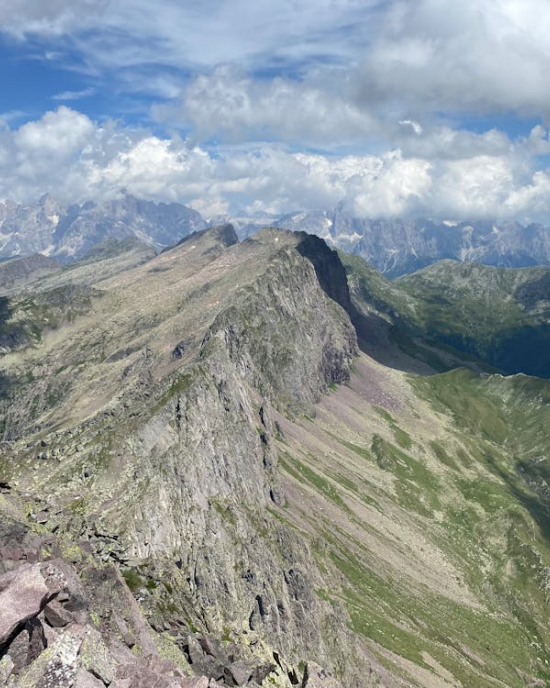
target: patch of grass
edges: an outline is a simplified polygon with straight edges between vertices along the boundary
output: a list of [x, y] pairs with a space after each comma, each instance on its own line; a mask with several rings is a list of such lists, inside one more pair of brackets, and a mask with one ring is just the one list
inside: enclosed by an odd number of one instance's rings
[[365, 459], [372, 461], [372, 456], [367, 448], [357, 445], [339, 436], [327, 431], [330, 436], [343, 446], [349, 449]]
[[122, 575], [128, 586], [131, 591], [135, 592], [141, 588], [144, 584], [144, 579], [140, 576], [138, 572], [133, 569], [126, 569], [122, 571]]
[[458, 467], [455, 461], [439, 443], [433, 440], [428, 443], [436, 457], [441, 463], [450, 468], [458, 472]]
[[196, 375], [192, 372], [178, 374], [176, 378], [172, 380], [169, 388], [161, 396], [151, 410], [151, 414], [153, 415], [166, 406], [171, 399], [178, 394], [182, 394], [190, 388], [194, 381]]
[[227, 504], [217, 499], [211, 498], [210, 503], [215, 510], [222, 518], [222, 520], [229, 522], [234, 528], [237, 524], [237, 518], [235, 513], [230, 504]]
[[312, 485], [323, 495], [345, 511], [350, 512], [349, 508], [343, 500], [335, 486], [328, 480], [297, 459], [294, 458], [285, 452], [279, 459], [280, 465], [299, 482]]

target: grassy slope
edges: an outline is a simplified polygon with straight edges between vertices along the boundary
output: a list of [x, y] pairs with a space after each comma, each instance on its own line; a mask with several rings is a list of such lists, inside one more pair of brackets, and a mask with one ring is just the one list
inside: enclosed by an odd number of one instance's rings
[[[544, 377], [550, 377], [550, 272], [547, 268], [503, 269], [445, 261], [393, 282], [387, 280], [358, 257], [342, 255], [356, 299], [375, 307], [391, 319], [393, 326], [391, 334], [393, 341], [406, 351], [417, 356], [427, 352], [421, 343], [434, 345], [456, 356], [481, 361], [494, 368], [509, 373], [523, 372]], [[438, 360], [431, 351], [431, 363], [439, 370], [449, 366]]]
[[320, 564], [327, 572], [328, 586], [317, 593], [333, 604], [343, 604], [350, 614], [352, 628], [364, 637], [383, 663], [417, 686], [526, 686], [525, 675], [550, 680], [549, 630], [547, 592], [550, 570], [550, 546], [548, 437], [550, 386], [548, 382], [526, 377], [482, 376], [463, 369], [421, 379], [385, 369], [363, 356], [350, 388], [335, 391], [323, 401], [317, 417], [287, 428], [280, 444], [281, 463], [289, 481], [289, 504], [282, 514], [310, 533]]

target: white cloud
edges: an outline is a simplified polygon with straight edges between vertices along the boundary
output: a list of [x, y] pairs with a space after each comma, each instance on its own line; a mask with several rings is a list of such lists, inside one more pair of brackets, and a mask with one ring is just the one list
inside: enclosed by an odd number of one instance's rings
[[460, 110], [486, 112], [513, 110], [522, 113], [550, 115], [550, 105], [546, 85], [550, 64], [550, 44], [547, 39], [550, 28], [550, 4], [539, 0], [420, 0], [391, 4], [380, 34], [367, 50], [357, 77], [362, 85], [362, 101], [368, 103], [375, 99], [399, 99], [402, 104], [425, 111]]
[[323, 55], [342, 60], [355, 56], [364, 39], [371, 17], [369, 10], [379, 4], [381, 0], [303, 0], [299, 4], [293, 0], [258, 0], [254, 3], [244, 0], [205, 0], [201, 2], [182, 2], [178, 0], [166, 0], [161, 4], [145, 0], [126, 0], [122, 3], [109, 0], [13, 0], [0, 6], [0, 27], [21, 38], [32, 33], [46, 37], [65, 34], [74, 37], [77, 46], [90, 61], [103, 66], [127, 66], [153, 62], [180, 67], [184, 64], [213, 66], [222, 62], [251, 63], [261, 55], [263, 60], [302, 60], [306, 57]]
[[81, 113], [64, 106], [14, 130], [5, 125], [0, 131], [0, 197], [10, 197], [18, 201], [35, 200], [41, 193], [48, 192], [66, 202], [113, 197], [123, 189], [139, 197], [189, 203], [208, 215], [262, 210], [276, 214], [302, 208], [308, 209], [332, 207], [342, 202], [355, 214], [371, 217], [417, 215], [436, 217], [514, 217], [525, 220], [544, 219], [550, 212], [550, 178], [547, 172], [537, 172], [529, 163], [529, 152], [534, 140], [549, 145], [547, 132], [536, 130], [523, 144], [523, 149], [500, 154], [498, 136], [494, 152], [475, 155], [466, 147], [466, 157], [429, 157], [406, 155], [398, 149], [378, 155], [355, 155], [335, 156], [294, 153], [266, 144], [255, 147], [217, 149], [215, 155], [177, 138], [161, 138], [146, 131], [123, 128], [113, 122], [100, 125]]
[[[0, 4], [0, 30], [22, 38], [33, 35], [49, 42], [47, 52], [63, 56], [67, 41], [91, 70], [131, 82], [129, 75], [135, 69], [134, 89], [140, 83], [147, 90], [142, 67], [154, 65], [156, 72], [148, 77], [159, 82], [165, 79], [165, 96], [172, 97], [177, 89], [163, 68], [207, 73], [221, 63], [242, 65], [247, 70], [277, 69], [289, 64], [303, 75], [305, 87], [335, 95], [366, 117], [376, 108], [380, 119], [389, 112], [398, 120], [419, 121], [418, 112], [454, 110], [490, 112], [511, 110], [532, 115], [550, 115], [550, 102], [545, 85], [550, 68], [550, 3], [540, 0], [326, 0], [281, 0], [275, 4], [272, 0], [206, 0], [202, 2], [127, 0], [123, 3], [112, 0], [13, 0]], [[334, 75], [325, 62], [335, 61], [346, 70]], [[248, 92], [263, 88], [260, 83], [246, 85]]]
[[224, 141], [279, 140], [307, 145], [318, 145], [328, 148], [372, 136], [381, 129], [379, 125], [367, 112], [360, 110], [349, 102], [312, 84], [278, 78], [265, 82], [251, 79], [232, 67], [226, 65], [217, 68], [212, 74], [199, 76], [186, 89], [180, 103], [153, 107], [153, 114], [157, 119], [191, 123], [193, 127], [193, 135], [199, 141], [215, 137]]
[[90, 87], [75, 91], [70, 91], [70, 90], [61, 92], [52, 96], [52, 100], [63, 101], [71, 101], [80, 99], [88, 97], [95, 93], [95, 89]]
[[413, 120], [407, 119], [406, 119], [398, 121], [399, 125], [404, 126], [409, 126], [416, 135], [418, 135], [422, 134], [423, 130], [422, 126], [417, 122]]
[[110, 0], [40, 0], [10, 0], [0, 4], [0, 25], [3, 31], [11, 33], [20, 38], [32, 33], [53, 36], [59, 35], [74, 30], [79, 27], [86, 27], [88, 22], [97, 21], [108, 8], [110, 4]]

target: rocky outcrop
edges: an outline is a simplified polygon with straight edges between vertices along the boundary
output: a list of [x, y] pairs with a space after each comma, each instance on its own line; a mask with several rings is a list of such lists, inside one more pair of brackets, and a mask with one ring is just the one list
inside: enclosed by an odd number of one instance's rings
[[[324, 294], [316, 270], [322, 274], [325, 263], [317, 260], [317, 265], [296, 255], [294, 250], [284, 249], [273, 258], [267, 271], [259, 280], [237, 294], [234, 303], [218, 316], [204, 339], [205, 350], [210, 352], [218, 341], [240, 373], [252, 386], [278, 406], [289, 410], [313, 412], [313, 405], [330, 384], [348, 380], [351, 360], [358, 350], [355, 330], [345, 312], [329, 297]], [[346, 291], [342, 288], [342, 301], [346, 303]], [[335, 256], [342, 270], [345, 284], [345, 271]]]
[[9, 688], [92, 688], [96, 686], [111, 686], [115, 688], [213, 688], [227, 686], [260, 686], [266, 677], [270, 676], [270, 685], [287, 686], [287, 675], [295, 671], [281, 660], [277, 664], [244, 658], [238, 645], [223, 642], [212, 636], [192, 635], [185, 637], [181, 654], [172, 641], [161, 643], [147, 622], [124, 580], [112, 567], [103, 567], [78, 545], [71, 545], [72, 557], [78, 556], [78, 563], [70, 566], [64, 558], [54, 557], [32, 564], [19, 562], [37, 555], [30, 547], [40, 542], [43, 553], [51, 549], [68, 552], [55, 537], [34, 534], [23, 522], [6, 519], [0, 527], [7, 543], [16, 526], [21, 536], [19, 550], [3, 550], [2, 564], [9, 570], [0, 577], [0, 685]]
[[216, 226], [211, 228], [193, 232], [184, 237], [174, 246], [163, 250], [167, 251], [180, 246], [190, 241], [195, 241], [199, 240], [204, 236], [206, 232], [222, 246], [229, 247], [237, 244], [239, 240], [235, 230], [232, 224], [228, 223]]

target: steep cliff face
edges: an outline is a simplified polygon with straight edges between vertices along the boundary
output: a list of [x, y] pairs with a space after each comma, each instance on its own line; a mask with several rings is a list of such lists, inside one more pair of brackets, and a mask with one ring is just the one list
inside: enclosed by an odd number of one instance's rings
[[[89, 542], [95, 556], [125, 567], [140, 567], [158, 582], [159, 592], [149, 594], [145, 603], [151, 618], [161, 624], [181, 622], [187, 626], [256, 646], [261, 640], [295, 665], [309, 658], [347, 675], [351, 685], [366, 685], [357, 678], [367, 670], [347, 632], [345, 612], [320, 599], [314, 591], [323, 586], [308, 541], [272, 510], [285, 504], [274, 441], [281, 431], [272, 418], [273, 409], [293, 414], [314, 413], [315, 403], [330, 385], [349, 379], [351, 362], [357, 351], [355, 332], [345, 311], [322, 291], [313, 264], [295, 250], [295, 236], [273, 230], [236, 247], [225, 228], [198, 234], [141, 267], [96, 285], [99, 294], [88, 313], [56, 335], [6, 361], [13, 385], [7, 399], [6, 436], [11, 437], [13, 458], [4, 457], [4, 470], [15, 485], [31, 484], [34, 495], [48, 495], [41, 504], [48, 526]], [[96, 328], [115, 303], [132, 307], [127, 299], [137, 289], [153, 298], [141, 302], [141, 313], [120, 311], [99, 358], [95, 352]], [[21, 422], [13, 409], [29, 403], [30, 396], [46, 382], [54, 401], [49, 408], [39, 400]], [[84, 422], [78, 413], [70, 421], [67, 408], [93, 408]], [[174, 636], [182, 651], [188, 639], [184, 631]], [[22, 373], [29, 368], [37, 379], [26, 385]]]

